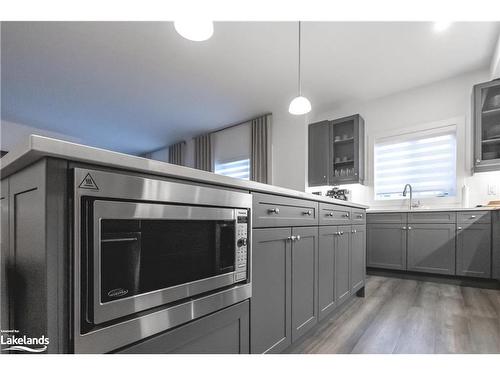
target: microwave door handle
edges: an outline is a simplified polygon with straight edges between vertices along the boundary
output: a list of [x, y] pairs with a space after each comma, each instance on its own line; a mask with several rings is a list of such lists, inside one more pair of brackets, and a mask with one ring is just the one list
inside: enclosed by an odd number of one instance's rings
[[136, 238], [138, 237], [127, 237], [125, 238], [119, 238], [105, 239], [101, 239], [101, 242], [105, 243], [122, 242], [130, 242], [139, 240]]

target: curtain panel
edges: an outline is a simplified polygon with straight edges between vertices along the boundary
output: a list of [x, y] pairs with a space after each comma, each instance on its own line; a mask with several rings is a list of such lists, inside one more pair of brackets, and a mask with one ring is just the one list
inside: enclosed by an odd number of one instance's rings
[[202, 170], [213, 172], [214, 168], [213, 161], [213, 154], [212, 149], [213, 145], [212, 134], [205, 134], [194, 138], [195, 144], [195, 168]]
[[185, 164], [186, 142], [183, 141], [169, 146], [168, 151], [168, 159], [169, 163], [184, 166]]
[[272, 169], [272, 151], [271, 147], [272, 143], [271, 136], [271, 131], [272, 115], [266, 115], [252, 120], [251, 143], [251, 180], [264, 183], [271, 183]]

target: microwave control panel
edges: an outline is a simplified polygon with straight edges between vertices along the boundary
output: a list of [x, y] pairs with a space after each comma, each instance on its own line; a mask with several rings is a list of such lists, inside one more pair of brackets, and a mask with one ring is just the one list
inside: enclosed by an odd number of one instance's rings
[[236, 238], [235, 268], [235, 281], [241, 281], [247, 279], [247, 254], [248, 256], [247, 248], [248, 242], [247, 238], [248, 234], [248, 211], [238, 210], [237, 209]]

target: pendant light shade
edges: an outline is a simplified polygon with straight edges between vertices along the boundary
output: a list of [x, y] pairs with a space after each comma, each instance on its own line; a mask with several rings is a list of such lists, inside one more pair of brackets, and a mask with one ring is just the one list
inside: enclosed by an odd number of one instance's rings
[[302, 115], [307, 113], [311, 111], [311, 103], [306, 97], [300, 96], [294, 98], [291, 102], [289, 106], [289, 113], [293, 114], [294, 115]]
[[307, 113], [311, 111], [311, 104], [309, 100], [305, 97], [301, 95], [301, 23], [299, 20], [298, 37], [298, 96], [294, 98], [291, 102], [289, 106], [289, 113], [296, 115], [302, 115]]
[[189, 40], [194, 41], [204, 41], [209, 39], [213, 34], [214, 30], [214, 26], [212, 21], [190, 20], [192, 21], [175, 21], [174, 24], [175, 29], [180, 35]]

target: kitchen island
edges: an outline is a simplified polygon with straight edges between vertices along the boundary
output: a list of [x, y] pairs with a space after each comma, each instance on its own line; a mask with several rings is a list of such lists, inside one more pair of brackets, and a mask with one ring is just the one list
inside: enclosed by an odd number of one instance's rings
[[[365, 273], [365, 206], [264, 184], [235, 179], [207, 172], [63, 141], [32, 135], [23, 146], [10, 152], [1, 159], [1, 207], [2, 219], [1, 264], [2, 326], [36, 337], [43, 335], [50, 338], [49, 353], [117, 352], [128, 353], [250, 353], [281, 352], [349, 299], [364, 293]], [[236, 251], [228, 264], [234, 279], [225, 274], [212, 278], [218, 282], [209, 290], [200, 288], [202, 280], [191, 288], [172, 290], [167, 299], [150, 298], [133, 287], [106, 289], [106, 300], [95, 298], [101, 293], [98, 284], [119, 274], [112, 271], [93, 278], [94, 273], [114, 264], [139, 264], [135, 255], [142, 237], [143, 250], [156, 242], [149, 238], [154, 230], [163, 246], [169, 242], [153, 224], [142, 220], [145, 212], [153, 219], [179, 220], [196, 214], [198, 218], [208, 218], [214, 213], [234, 220], [237, 243], [229, 244]], [[119, 242], [123, 256], [107, 258], [100, 249], [112, 248]], [[125, 272], [132, 280], [137, 271]], [[99, 249], [94, 255], [88, 249]], [[173, 234], [182, 236], [182, 229]], [[212, 233], [220, 235], [223, 229]]]

